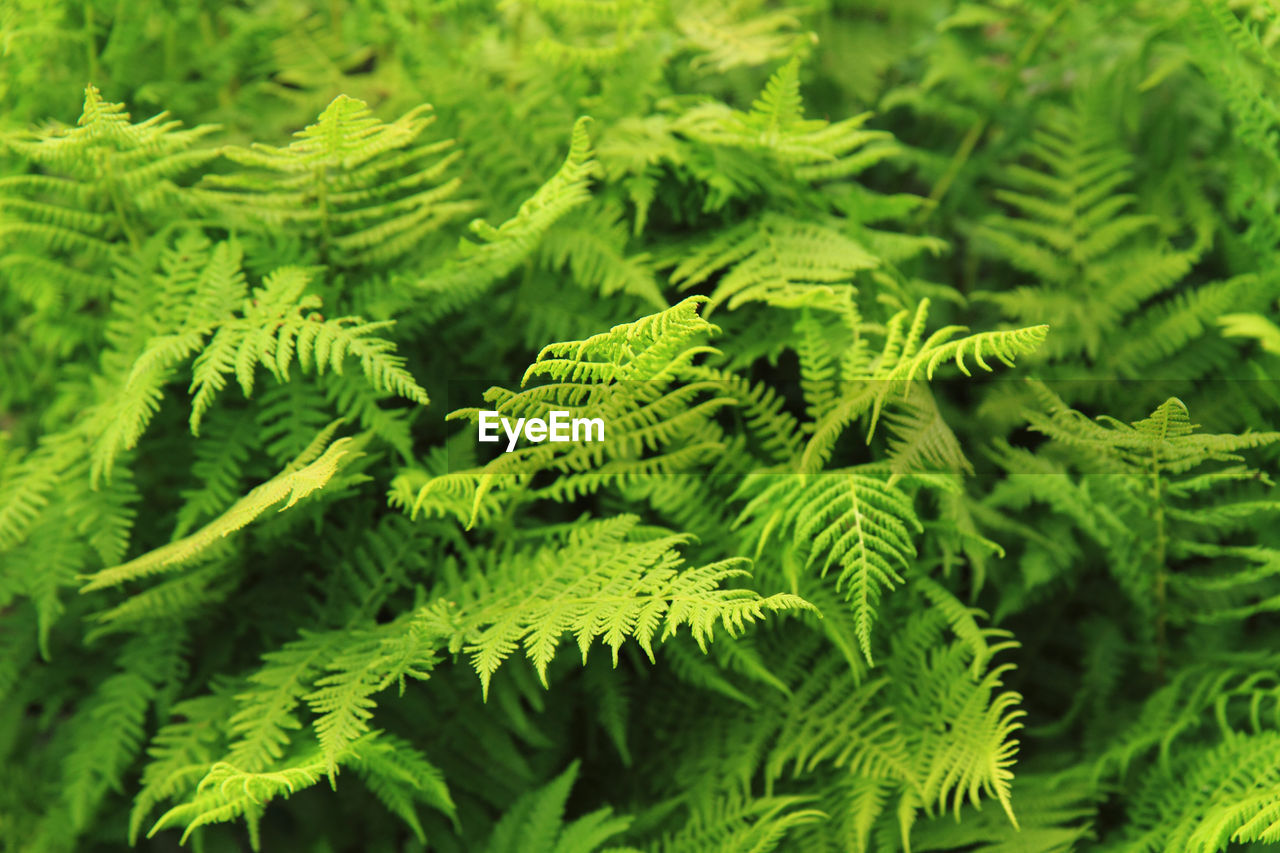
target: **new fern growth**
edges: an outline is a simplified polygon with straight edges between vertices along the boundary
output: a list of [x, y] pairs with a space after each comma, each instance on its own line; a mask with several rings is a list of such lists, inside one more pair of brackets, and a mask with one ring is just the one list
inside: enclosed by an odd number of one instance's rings
[[1049, 0], [852, 0], [838, 4], [512, 0], [496, 3], [113, 3], [48, 0], [0, 7], [0, 850], [54, 853], [121, 848], [476, 853], [1222, 853], [1280, 847], [1280, 536], [1275, 532], [1280, 360], [1279, 14], [1264, 0], [1078, 3]]

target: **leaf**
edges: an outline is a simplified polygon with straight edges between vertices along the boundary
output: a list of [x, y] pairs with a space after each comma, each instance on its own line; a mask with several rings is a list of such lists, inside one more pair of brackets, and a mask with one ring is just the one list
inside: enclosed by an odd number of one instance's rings
[[340, 438], [329, 445], [319, 457], [307, 464], [289, 468], [249, 492], [219, 517], [188, 536], [158, 548], [118, 566], [107, 568], [88, 576], [81, 589], [82, 593], [119, 585], [128, 581], [164, 572], [194, 561], [219, 541], [248, 525], [269, 508], [285, 501], [279, 511], [284, 511], [327, 484], [353, 450], [351, 438]]

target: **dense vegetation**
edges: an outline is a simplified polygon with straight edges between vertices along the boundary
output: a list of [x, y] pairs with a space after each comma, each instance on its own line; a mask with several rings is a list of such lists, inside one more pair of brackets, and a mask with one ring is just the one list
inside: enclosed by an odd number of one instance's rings
[[[1280, 841], [1280, 527], [1276, 526], [1280, 332], [1280, 9], [1273, 0], [804, 0], [785, 7], [762, 0], [265, 0], [11, 0], [0, 7], [0, 848], [17, 851], [128, 849], [504, 852], [1153, 851], [1262, 850]], [[476, 441], [480, 410], [518, 419], [564, 410], [603, 418], [606, 442], [523, 443], [510, 454]]]

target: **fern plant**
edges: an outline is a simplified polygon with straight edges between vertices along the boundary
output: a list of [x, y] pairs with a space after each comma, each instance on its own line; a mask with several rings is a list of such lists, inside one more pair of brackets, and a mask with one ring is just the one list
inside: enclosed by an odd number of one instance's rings
[[266, 175], [247, 172], [205, 176], [203, 182], [217, 202], [240, 208], [249, 220], [274, 230], [290, 224], [302, 239], [319, 241], [322, 252], [332, 257], [335, 266], [377, 266], [402, 256], [408, 248], [471, 208], [467, 202], [451, 199], [461, 185], [461, 179], [441, 180], [458, 156], [456, 152], [432, 159], [450, 149], [452, 140], [425, 143], [418, 140], [431, 121], [424, 106], [409, 112], [390, 125], [373, 118], [365, 102], [340, 95], [284, 150], [265, 146], [226, 149], [221, 153], [243, 167], [265, 171]]
[[[1280, 845], [1276, 491], [1277, 331], [1276, 9], [1265, 0], [724, 3], [549, 0], [420, 4], [359, 0], [258, 4], [15, 1], [0, 9], [0, 819], [0, 848], [45, 853], [140, 848], [606, 853], [1264, 851]], [[599, 426], [558, 436], [557, 417]]]

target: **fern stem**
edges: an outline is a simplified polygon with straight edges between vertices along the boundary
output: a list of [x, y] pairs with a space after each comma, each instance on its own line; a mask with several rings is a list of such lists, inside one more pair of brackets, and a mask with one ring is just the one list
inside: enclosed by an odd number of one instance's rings
[[84, 33], [89, 81], [97, 83], [99, 73], [95, 34], [96, 25], [93, 11], [92, 0], [85, 0], [84, 7]]
[[321, 250], [325, 263], [329, 263], [332, 238], [328, 198], [327, 197], [327, 167], [321, 165], [316, 172], [317, 201], [319, 208], [322, 233], [322, 245]]
[[[928, 196], [929, 203], [921, 206], [916, 224], [923, 223], [936, 209], [991, 124], [990, 119], [984, 117], [973, 124], [960, 143], [945, 172]], [[1068, 6], [1073, 4], [1073, 0], [1062, 0], [1028, 39], [1010, 67], [1010, 72], [997, 93], [997, 100], [1003, 102], [1009, 94], [1020, 70], [1029, 62], [1049, 32], [1065, 12]]]
[[1166, 534], [1165, 513], [1162, 501], [1158, 456], [1154, 456], [1152, 462], [1152, 497], [1154, 504], [1154, 520], [1156, 525], [1155, 564], [1156, 636], [1157, 657], [1156, 664], [1157, 679], [1162, 682], [1165, 680], [1167, 616], [1167, 578], [1166, 559], [1167, 539]]
[[108, 183], [110, 200], [113, 208], [120, 222], [122, 230], [135, 253], [141, 252], [141, 241], [137, 234], [132, 227], [126, 214], [119, 194], [118, 187], [113, 177]]

